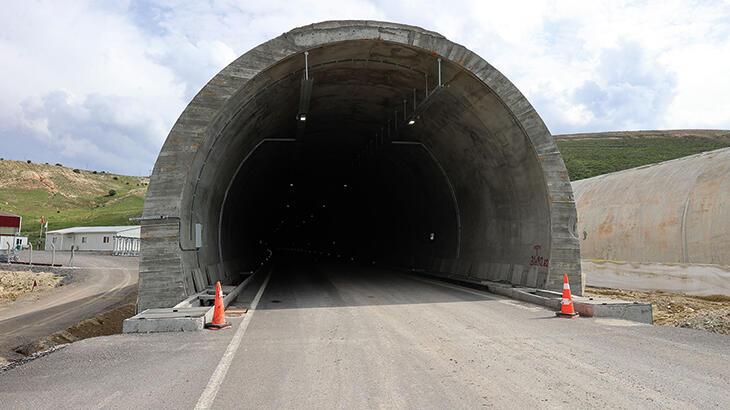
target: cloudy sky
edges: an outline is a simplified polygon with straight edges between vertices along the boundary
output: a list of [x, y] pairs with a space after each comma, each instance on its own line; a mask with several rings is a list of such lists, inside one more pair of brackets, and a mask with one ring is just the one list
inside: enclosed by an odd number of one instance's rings
[[590, 131], [685, 128], [730, 128], [730, 0], [685, 1], [577, 1], [396, 0], [285, 0], [160, 1], [7, 0], [0, 15], [0, 157], [66, 164], [70, 166], [141, 175], [149, 173], [167, 133], [191, 97], [217, 72], [247, 50], [294, 27], [331, 19], [374, 19], [414, 24], [440, 33], [478, 53], [505, 74], [528, 97], [554, 134]]

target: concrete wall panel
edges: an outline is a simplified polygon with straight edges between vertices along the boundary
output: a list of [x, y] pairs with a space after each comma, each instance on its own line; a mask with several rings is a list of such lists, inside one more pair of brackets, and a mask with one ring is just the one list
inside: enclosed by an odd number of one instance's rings
[[730, 149], [722, 149], [652, 165], [641, 167], [573, 182], [579, 216], [578, 234], [581, 239], [581, 254], [582, 258], [637, 262], [689, 263], [730, 265]]

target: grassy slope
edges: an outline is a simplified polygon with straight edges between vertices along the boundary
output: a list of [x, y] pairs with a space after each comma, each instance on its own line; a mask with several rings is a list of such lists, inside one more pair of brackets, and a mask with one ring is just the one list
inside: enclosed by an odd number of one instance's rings
[[[49, 222], [49, 230], [59, 229], [72, 226], [115, 225], [130, 225], [129, 217], [140, 216], [148, 178], [96, 173], [83, 170], [77, 173], [71, 169], [59, 166], [40, 164], [27, 164], [26, 162], [3, 160], [0, 164], [0, 209], [23, 216], [23, 234], [35, 243], [39, 237], [39, 218], [44, 215]], [[113, 197], [108, 194], [111, 189], [117, 192]]]
[[626, 169], [659, 162], [730, 146], [730, 131], [681, 130], [677, 131], [648, 131], [563, 135], [556, 136], [556, 141], [568, 169], [571, 180], [577, 180]]

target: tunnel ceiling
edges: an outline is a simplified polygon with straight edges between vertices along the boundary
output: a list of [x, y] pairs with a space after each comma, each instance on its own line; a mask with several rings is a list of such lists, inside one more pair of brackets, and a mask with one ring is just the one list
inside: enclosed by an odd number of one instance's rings
[[293, 30], [246, 53], [214, 77], [190, 103], [170, 133], [155, 166], [145, 204], [139, 308], [167, 305], [217, 280], [235, 281], [240, 272], [256, 269], [267, 249], [302, 248], [317, 249], [360, 262], [378, 262], [420, 270], [435, 270], [538, 287], [558, 287], [564, 271], [580, 291], [582, 285], [572, 192], [563, 162], [548, 130], [530, 104], [504, 76], [476, 55], [437, 34], [414, 27], [379, 22], [349, 21], [322, 23]]

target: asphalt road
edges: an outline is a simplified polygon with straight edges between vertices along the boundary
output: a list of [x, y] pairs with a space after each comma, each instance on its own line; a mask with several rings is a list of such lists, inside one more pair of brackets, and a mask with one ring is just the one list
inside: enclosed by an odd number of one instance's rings
[[730, 408], [730, 337], [695, 330], [650, 326], [615, 320], [556, 318], [550, 310], [471, 289], [379, 269], [333, 265], [277, 264], [268, 278], [263, 276], [239, 298], [238, 304], [255, 306], [241, 318], [230, 318], [233, 329], [180, 334], [121, 335], [84, 340], [0, 374], [0, 395], [6, 408], [191, 408], [202, 404], [215, 408], [425, 408], [524, 407]]
[[[17, 359], [23, 357], [11, 350], [14, 348], [65, 329], [85, 319], [93, 317], [120, 304], [132, 293], [136, 291], [138, 279], [138, 257], [119, 257], [97, 254], [76, 254], [74, 265], [79, 268], [70, 271], [73, 277], [69, 284], [38, 295], [30, 294], [14, 302], [0, 306], [0, 358]], [[39, 262], [45, 261], [50, 262], [50, 256], [42, 252], [34, 252], [34, 261]], [[56, 261], [67, 262], [69, 256], [58, 252]]]

